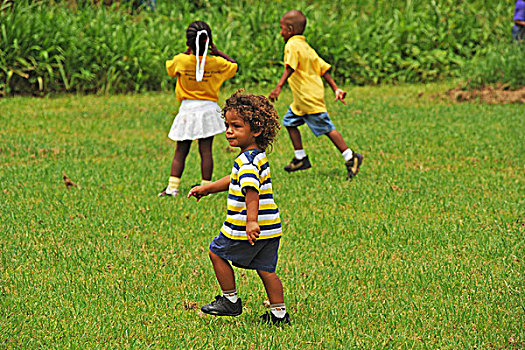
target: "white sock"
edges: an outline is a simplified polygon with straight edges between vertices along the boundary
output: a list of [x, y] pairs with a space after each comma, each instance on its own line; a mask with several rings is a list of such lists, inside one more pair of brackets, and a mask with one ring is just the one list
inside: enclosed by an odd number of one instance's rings
[[226, 291], [222, 291], [224, 297], [225, 297], [230, 301], [233, 303], [236, 303], [238, 299], [237, 292], [235, 288], [234, 290]]
[[348, 161], [353, 158], [353, 153], [351, 149], [349, 148], [347, 148], [343, 153], [342, 151], [342, 155], [346, 163]]
[[271, 304], [270, 306], [271, 312], [274, 316], [278, 318], [282, 318], [285, 316], [286, 312], [286, 308], [284, 303], [280, 304]]
[[180, 184], [181, 178], [173, 176], [170, 176], [167, 189], [167, 192], [171, 193], [175, 192], [179, 192], [178, 191]]
[[295, 157], [296, 159], [300, 160], [306, 157], [306, 153], [305, 153], [304, 149], [299, 149], [301, 150], [296, 150], [294, 151]]

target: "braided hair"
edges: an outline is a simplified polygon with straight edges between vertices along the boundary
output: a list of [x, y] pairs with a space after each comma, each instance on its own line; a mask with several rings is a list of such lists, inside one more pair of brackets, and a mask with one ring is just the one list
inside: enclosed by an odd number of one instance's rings
[[[209, 38], [209, 44], [210, 48], [213, 42], [212, 39], [212, 34], [211, 29], [207, 23], [203, 21], [193, 21], [188, 27], [186, 31], [186, 37], [187, 41], [186, 42], [187, 46], [191, 48], [192, 52], [197, 56], [202, 55], [205, 47], [206, 39]], [[199, 47], [201, 52], [197, 52], [196, 45], [197, 32], [204, 30], [207, 32], [207, 38], [206, 35], [201, 35], [199, 38]]]

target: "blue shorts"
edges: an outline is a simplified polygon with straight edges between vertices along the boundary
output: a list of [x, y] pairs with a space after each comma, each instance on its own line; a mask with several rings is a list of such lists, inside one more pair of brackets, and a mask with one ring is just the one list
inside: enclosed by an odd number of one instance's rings
[[234, 266], [242, 268], [260, 270], [268, 272], [275, 272], [278, 258], [278, 249], [280, 241], [280, 237], [265, 239], [258, 239], [253, 246], [246, 240], [234, 240], [227, 237], [220, 232], [213, 240], [210, 245], [210, 251], [222, 258], [222, 259], [231, 261]]
[[288, 127], [296, 127], [302, 125], [306, 122], [309, 127], [316, 137], [327, 133], [335, 129], [334, 125], [330, 119], [328, 113], [325, 112], [313, 114], [307, 114], [300, 116], [294, 114], [290, 106], [283, 118], [283, 126]]

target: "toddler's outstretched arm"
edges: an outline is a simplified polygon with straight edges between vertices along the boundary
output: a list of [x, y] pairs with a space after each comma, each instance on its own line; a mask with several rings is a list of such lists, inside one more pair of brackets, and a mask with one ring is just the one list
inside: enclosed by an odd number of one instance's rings
[[344, 97], [345, 98], [347, 93], [343, 90], [338, 88], [334, 80], [331, 76], [328, 71], [324, 73], [323, 77], [331, 87], [335, 94], [335, 101], [340, 101], [344, 104], [346, 105], [348, 103], [344, 101]]
[[290, 66], [286, 66], [282, 76], [276, 87], [273, 89], [269, 95], [269, 99], [273, 102], [277, 100], [282, 88], [289, 77], [294, 73], [294, 68], [293, 70]]
[[203, 197], [209, 194], [228, 190], [230, 181], [230, 176], [228, 175], [216, 181], [203, 186], [196, 186], [191, 189], [188, 194], [186, 198], [193, 196], [199, 201]]

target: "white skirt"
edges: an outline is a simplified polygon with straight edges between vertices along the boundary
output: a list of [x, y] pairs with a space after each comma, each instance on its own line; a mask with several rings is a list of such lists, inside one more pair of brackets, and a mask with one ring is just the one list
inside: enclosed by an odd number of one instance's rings
[[193, 140], [210, 137], [221, 133], [226, 130], [224, 121], [221, 117], [221, 110], [217, 103], [213, 101], [201, 100], [183, 100], [181, 104], [177, 115], [174, 120], [170, 131], [168, 137], [174, 141]]

